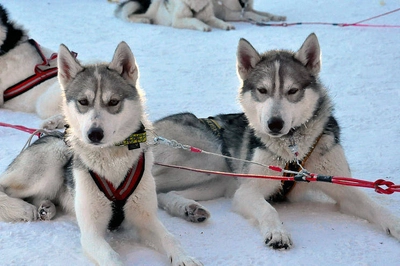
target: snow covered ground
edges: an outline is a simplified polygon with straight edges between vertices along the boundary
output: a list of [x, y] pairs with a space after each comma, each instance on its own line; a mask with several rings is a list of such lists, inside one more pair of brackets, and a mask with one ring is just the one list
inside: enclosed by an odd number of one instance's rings
[[[78, 58], [85, 63], [96, 60], [110, 61], [117, 43], [124, 40], [131, 46], [141, 72], [141, 85], [146, 92], [148, 113], [151, 121], [180, 111], [191, 111], [202, 117], [223, 113], [241, 111], [236, 99], [238, 84], [235, 67], [235, 54], [239, 37], [247, 38], [258, 51], [281, 48], [297, 50], [311, 32], [315, 32], [319, 39], [323, 55], [321, 78], [329, 89], [336, 107], [335, 113], [342, 127], [342, 140], [354, 177], [370, 180], [386, 177], [400, 185], [400, 88], [400, 28], [377, 28], [306, 25], [287, 27], [260, 27], [246, 23], [234, 23], [236, 31], [224, 31], [216, 29], [209, 33], [158, 26], [125, 23], [113, 16], [114, 5], [104, 0], [69, 1], [65, 0], [1, 0], [2, 4], [8, 9], [12, 18], [29, 29], [31, 36], [43, 46], [58, 50], [59, 43], [64, 43], [72, 50], [78, 52]], [[192, 224], [170, 216], [160, 210], [159, 214], [166, 227], [178, 237], [187, 251], [208, 265], [400, 265], [400, 243], [366, 221], [339, 213], [333, 204], [309, 202], [277, 205], [281, 218], [292, 235], [294, 247], [287, 251], [276, 251], [266, 248], [257, 227], [230, 210], [231, 204], [229, 198], [202, 202], [212, 212], [212, 218], [204, 224]], [[64, 215], [51, 222], [11, 223], [0, 223], [0, 265], [93, 265], [82, 252], [79, 241], [79, 229], [74, 217]], [[292, 0], [269, 1], [255, 0], [257, 9], [288, 16], [288, 22], [355, 22], [399, 8], [399, 0], [364, 1]], [[130, 240], [121, 232], [109, 236], [113, 246], [121, 254], [128, 265], [169, 265], [168, 261], [162, 254]], [[13, 129], [0, 128], [0, 171], [3, 171], [24, 145], [29, 135]], [[34, 115], [0, 110], [0, 122], [38, 127], [40, 120]], [[400, 216], [400, 194], [380, 195], [369, 189], [364, 189], [378, 202]], [[400, 25], [400, 11], [365, 23]]]

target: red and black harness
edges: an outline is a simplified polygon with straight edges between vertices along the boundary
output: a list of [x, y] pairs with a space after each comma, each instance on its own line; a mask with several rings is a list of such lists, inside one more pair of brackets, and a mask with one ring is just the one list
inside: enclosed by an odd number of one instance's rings
[[[54, 53], [48, 58], [44, 55], [39, 44], [33, 39], [29, 39], [28, 42], [33, 46], [34, 46], [37, 52], [40, 56], [42, 60], [42, 63], [35, 65], [34, 70], [34, 74], [27, 78], [10, 87], [5, 90], [3, 95], [4, 101], [8, 101], [28, 91], [41, 83], [50, 79], [57, 76], [58, 72], [57, 63], [56, 64], [57, 57], [57, 53]], [[72, 52], [75, 58], [78, 53]]]
[[[99, 189], [107, 198], [111, 203], [113, 213], [110, 221], [108, 225], [108, 230], [116, 230], [121, 224], [125, 218], [124, 207], [128, 199], [136, 189], [142, 178], [145, 168], [145, 155], [143, 151], [137, 162], [130, 168], [121, 184], [116, 189], [110, 181], [91, 170], [89, 172], [92, 178]], [[116, 144], [116, 146], [127, 146], [129, 150], [140, 148], [140, 143], [146, 142], [146, 133], [143, 124], [140, 130], [130, 135], [127, 139], [120, 143]]]
[[111, 219], [108, 225], [108, 230], [116, 230], [120, 226], [123, 221], [125, 217], [123, 209], [129, 196], [134, 192], [140, 182], [144, 172], [145, 168], [145, 158], [144, 153], [142, 153], [136, 165], [131, 168], [126, 175], [123, 182], [116, 189], [113, 184], [103, 177], [100, 176], [96, 173], [91, 170], [89, 172], [94, 181], [101, 192], [111, 201], [113, 214]]

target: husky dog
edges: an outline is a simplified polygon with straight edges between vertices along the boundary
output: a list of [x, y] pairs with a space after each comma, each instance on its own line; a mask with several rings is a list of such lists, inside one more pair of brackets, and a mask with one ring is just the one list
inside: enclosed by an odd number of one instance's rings
[[148, 0], [127, 0], [118, 5], [115, 11], [116, 16], [131, 22], [142, 23], [150, 23], [184, 29], [191, 29], [208, 32], [211, 31], [211, 27], [218, 28], [225, 30], [231, 30], [235, 27], [219, 19], [214, 16], [212, 1], [210, 0], [156, 0], [152, 1]]
[[40, 47], [35, 41], [30, 39], [26, 31], [20, 26], [9, 19], [7, 12], [1, 4], [0, 7], [0, 105], [1, 108], [24, 112], [35, 113], [42, 119], [48, 118], [61, 112], [61, 90], [56, 77], [57, 75], [56, 60], [54, 52], [44, 47]]
[[270, 13], [259, 11], [253, 9], [253, 5], [254, 1], [252, 0], [213, 0], [214, 12], [216, 17], [225, 21], [252, 21], [257, 22], [280, 21], [286, 21], [286, 16], [282, 16], [276, 15]]
[[[259, 54], [245, 38], [239, 41], [237, 53], [237, 72], [240, 79], [239, 99], [244, 113], [219, 115], [206, 119], [199, 119], [191, 113], [176, 114], [162, 119], [154, 123], [154, 130], [159, 136], [208, 151], [242, 159], [250, 160], [259, 164], [241, 163], [231, 159], [225, 159], [204, 154], [192, 153], [159, 145], [155, 150], [155, 162], [213, 170], [268, 175], [278, 175], [262, 165], [272, 165], [297, 171], [297, 159], [309, 172], [327, 175], [350, 176], [350, 170], [340, 140], [339, 126], [332, 113], [332, 104], [326, 89], [318, 78], [321, 66], [319, 42], [315, 34], [310, 34], [297, 52], [282, 50], [275, 50]], [[155, 165], [153, 172], [158, 192], [159, 207], [164, 209], [171, 214], [193, 222], [202, 222], [210, 216], [209, 212], [195, 200], [207, 200], [233, 194], [233, 207], [235, 211], [252, 220], [256, 221], [266, 244], [275, 249], [289, 249], [292, 245], [291, 236], [284, 227], [271, 202], [285, 200], [298, 200], [308, 191], [321, 191], [334, 200], [343, 212], [363, 218], [375, 224], [396, 238], [400, 240], [400, 220], [375, 202], [360, 190], [354, 188], [321, 182], [306, 183], [302, 182], [293, 183], [262, 179], [242, 179], [237, 181], [229, 177], [199, 174]]]
[[65, 140], [60, 132], [48, 135], [39, 139], [17, 157], [0, 177], [0, 219], [4, 221], [30, 221], [39, 219], [50, 220], [55, 214], [55, 203], [65, 211], [75, 213], [81, 233], [81, 244], [86, 254], [99, 265], [121, 265], [122, 261], [104, 238], [107, 229], [113, 230], [120, 226], [130, 229], [136, 229], [142, 241], [166, 253], [173, 265], [202, 265], [197, 260], [187, 256], [177, 241], [165, 228], [157, 217], [157, 199], [154, 179], [151, 173], [153, 156], [146, 142], [145, 129], [151, 128], [144, 111], [144, 100], [138, 82], [139, 73], [131, 49], [122, 41], [117, 48], [111, 63], [82, 66], [64, 45], [60, 45], [58, 65], [59, 71], [58, 77], [63, 91], [63, 110], [68, 127]]

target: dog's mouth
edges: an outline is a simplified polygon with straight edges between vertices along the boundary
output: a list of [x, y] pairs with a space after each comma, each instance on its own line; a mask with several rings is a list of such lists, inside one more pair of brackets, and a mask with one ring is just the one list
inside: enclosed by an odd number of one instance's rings
[[271, 137], [275, 138], [279, 138], [285, 135], [287, 135], [280, 132], [267, 132], [267, 134]]

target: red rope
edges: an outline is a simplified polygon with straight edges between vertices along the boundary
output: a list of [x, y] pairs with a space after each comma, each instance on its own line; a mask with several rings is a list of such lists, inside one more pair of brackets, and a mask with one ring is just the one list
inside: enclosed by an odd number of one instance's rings
[[[327, 176], [310, 173], [305, 174], [299, 173], [299, 176], [291, 177], [268, 175], [248, 174], [244, 174], [227, 172], [207, 170], [200, 169], [182, 166], [166, 164], [155, 162], [154, 164], [160, 166], [184, 170], [206, 174], [212, 174], [224, 176], [244, 178], [270, 179], [274, 180], [285, 181], [293, 181], [316, 182], [326, 182], [341, 185], [357, 187], [369, 188], [373, 188], [377, 193], [384, 194], [391, 194], [395, 192], [400, 192], [400, 185], [395, 185], [393, 182], [381, 179], [376, 180], [375, 182], [352, 178], [346, 177], [331, 176]], [[269, 166], [269, 169], [275, 171], [279, 172], [283, 172], [282, 168], [275, 166]]]
[[260, 26], [272, 26], [285, 27], [299, 25], [327, 25], [345, 27], [369, 27], [390, 28], [400, 28], [400, 25], [382, 25], [364, 24], [361, 23], [368, 21], [396, 12], [400, 11], [400, 7], [396, 9], [379, 15], [378, 15], [353, 23], [338, 23], [316, 22], [305, 22], [283, 23], [266, 23], [260, 22], [250, 21], [250, 23]]
[[[302, 174], [300, 172], [298, 176], [292, 177], [278, 176], [268, 175], [246, 174], [233, 173], [227, 172], [206, 170], [174, 165], [166, 164], [156, 162], [153, 164], [157, 165], [172, 168], [185, 170], [207, 174], [213, 174], [232, 177], [249, 178], [270, 179], [284, 181], [294, 181], [317, 182], [317, 181], [324, 182], [328, 182], [341, 185], [368, 188], [374, 188], [377, 193], [384, 194], [391, 194], [395, 192], [400, 192], [400, 185], [396, 185], [392, 182], [387, 180], [381, 179], [376, 180], [375, 182], [352, 178], [347, 177], [327, 176], [310, 173]], [[37, 130], [19, 125], [13, 125], [1, 122], [0, 121], [0, 126], [12, 128], [32, 134], [38, 131]], [[269, 166], [268, 168], [273, 171], [279, 172], [283, 172], [283, 168], [276, 166]], [[190, 147], [189, 151], [196, 153], [200, 153], [204, 151], [194, 147]], [[40, 134], [39, 132], [35, 134], [40, 138]], [[386, 185], [386, 188], [382, 187]]]
[[370, 18], [359, 21], [355, 23], [352, 24], [360, 24], [360, 23], [375, 19], [379, 17], [380, 17], [396, 12], [400, 10], [400, 8], [397, 8], [397, 9], [381, 14]]
[[26, 132], [30, 134], [35, 134], [33, 133], [37, 132], [35, 135], [39, 137], [40, 137], [40, 133], [35, 129], [29, 128], [19, 125], [14, 125], [1, 122], [0, 121], [0, 126], [5, 127], [11, 128]]

